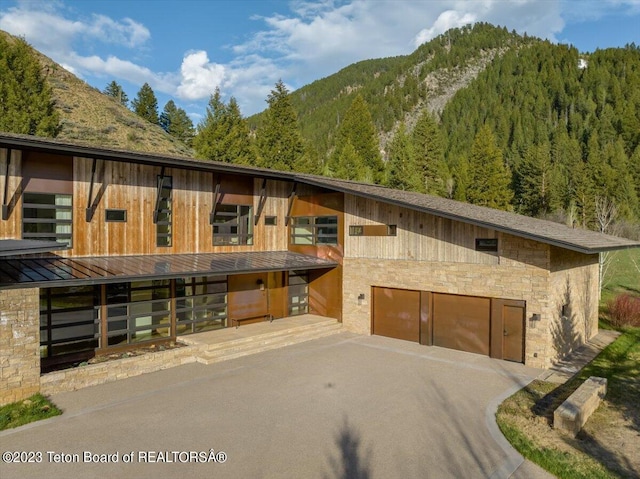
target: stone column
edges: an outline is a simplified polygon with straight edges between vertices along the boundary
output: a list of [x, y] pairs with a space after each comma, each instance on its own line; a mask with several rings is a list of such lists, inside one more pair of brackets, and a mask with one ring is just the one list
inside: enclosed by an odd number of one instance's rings
[[0, 405], [22, 400], [40, 391], [39, 314], [39, 289], [35, 288], [23, 289], [0, 290]]

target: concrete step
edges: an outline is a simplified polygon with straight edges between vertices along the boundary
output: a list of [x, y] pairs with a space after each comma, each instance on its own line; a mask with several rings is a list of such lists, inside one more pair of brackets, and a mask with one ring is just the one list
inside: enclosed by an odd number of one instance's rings
[[[331, 329], [337, 325], [342, 325], [334, 320], [325, 321], [302, 325], [293, 325], [285, 329], [279, 329], [272, 331], [264, 332], [248, 336], [209, 344], [201, 343], [197, 346], [203, 351], [224, 350], [248, 344], [253, 344], [257, 340], [267, 340], [271, 338], [279, 338], [287, 335], [296, 334], [303, 334], [308, 331], [315, 331], [327, 328]], [[244, 328], [250, 328], [252, 325], [245, 325]]]
[[242, 357], [284, 347], [336, 334], [342, 332], [342, 325], [339, 323], [333, 323], [330, 325], [320, 324], [311, 329], [306, 327], [304, 331], [294, 332], [278, 336], [268, 335], [270, 337], [263, 337], [263, 335], [255, 336], [252, 342], [246, 342], [229, 347], [221, 348], [217, 348], [199, 353], [196, 359], [199, 363], [206, 364], [210, 364]]

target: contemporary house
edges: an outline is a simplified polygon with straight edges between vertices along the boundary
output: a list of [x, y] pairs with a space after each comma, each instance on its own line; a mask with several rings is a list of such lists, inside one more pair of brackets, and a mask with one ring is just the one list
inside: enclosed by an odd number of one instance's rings
[[547, 368], [553, 360], [597, 333], [599, 252], [640, 246], [637, 242], [441, 198], [317, 176], [62, 143], [58, 141], [3, 133], [0, 137], [0, 185], [3, 205], [0, 221], [0, 403], [35, 393], [40, 374], [73, 362], [142, 345], [167, 343], [186, 335], [309, 313], [335, 319], [347, 331], [385, 336], [476, 353]]

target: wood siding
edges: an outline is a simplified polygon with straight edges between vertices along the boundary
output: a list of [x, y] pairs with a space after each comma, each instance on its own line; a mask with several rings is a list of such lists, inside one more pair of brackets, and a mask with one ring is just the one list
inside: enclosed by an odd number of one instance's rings
[[9, 217], [6, 221], [0, 220], [0, 239], [18, 239], [22, 237], [22, 195], [25, 183], [22, 178], [22, 152], [18, 150], [11, 150], [11, 159], [9, 169], [9, 180], [7, 185], [5, 176], [8, 149], [0, 149], [0, 189], [0, 195], [4, 195], [4, 188], [7, 187], [7, 201]]
[[[499, 263], [498, 253], [479, 252], [475, 250], [475, 238], [498, 238], [498, 233], [494, 230], [407, 209], [351, 195], [345, 195], [345, 257], [350, 258], [400, 259], [405, 260], [459, 262], [493, 265]], [[397, 236], [349, 236], [348, 232], [351, 225], [397, 225]]]

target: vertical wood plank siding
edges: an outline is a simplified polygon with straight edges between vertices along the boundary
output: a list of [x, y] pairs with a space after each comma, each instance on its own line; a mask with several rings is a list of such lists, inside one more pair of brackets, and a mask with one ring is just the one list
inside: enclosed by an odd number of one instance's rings
[[[368, 258], [425, 261], [460, 262], [493, 265], [499, 262], [498, 254], [475, 251], [475, 238], [498, 238], [498, 233], [494, 230], [436, 216], [347, 194], [345, 198], [345, 258]], [[382, 225], [397, 224], [397, 236], [349, 236], [349, 226], [354, 225]]]
[[[92, 256], [254, 251], [287, 251], [287, 232], [284, 219], [287, 209], [287, 199], [291, 185], [286, 182], [271, 180], [267, 181], [267, 199], [260, 221], [254, 227], [253, 245], [238, 245], [213, 246], [212, 227], [209, 222], [209, 216], [213, 206], [216, 175], [212, 173], [165, 167], [165, 176], [173, 177], [172, 202], [172, 247], [156, 247], [156, 231], [153, 216], [157, 192], [157, 177], [161, 172], [161, 167], [98, 160], [91, 202], [96, 207], [91, 221], [85, 222], [85, 213], [90, 189], [92, 158], [74, 158], [74, 184], [73, 249], [62, 253], [61, 256]], [[221, 201], [233, 204], [252, 204], [254, 216], [257, 210], [262, 184], [262, 179], [235, 179], [229, 176], [221, 175], [221, 192], [228, 191]], [[105, 222], [105, 209], [127, 209], [127, 219], [125, 223]], [[278, 216], [277, 226], [264, 226], [264, 215]], [[12, 219], [15, 228], [21, 229], [21, 219]], [[241, 193], [245, 189], [253, 195]]]
[[[9, 171], [9, 180], [7, 186], [7, 203], [9, 207], [9, 217], [7, 221], [0, 220], [0, 239], [19, 239], [22, 235], [22, 152], [19, 150], [12, 150]], [[5, 188], [5, 175], [7, 159], [7, 149], [0, 149], [0, 188]], [[0, 198], [2, 193], [0, 189]]]

